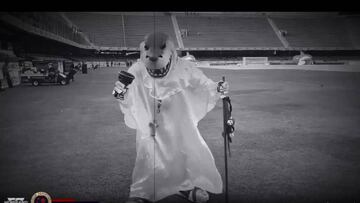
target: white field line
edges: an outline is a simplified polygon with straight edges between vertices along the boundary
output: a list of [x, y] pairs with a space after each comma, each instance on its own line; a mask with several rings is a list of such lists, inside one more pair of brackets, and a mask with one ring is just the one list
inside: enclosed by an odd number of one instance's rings
[[320, 71], [330, 71], [349, 72], [360, 72], [360, 65], [254, 65], [218, 65], [212, 66], [204, 64], [198, 64], [197, 67], [201, 68], [216, 69], [237, 70], [299, 70]]

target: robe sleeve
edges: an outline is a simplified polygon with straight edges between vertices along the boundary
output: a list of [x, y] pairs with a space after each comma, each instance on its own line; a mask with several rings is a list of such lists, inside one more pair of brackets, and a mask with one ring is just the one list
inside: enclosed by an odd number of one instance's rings
[[[118, 99], [121, 112], [124, 114], [124, 119], [126, 126], [130, 127], [128, 128], [136, 129], [137, 127], [136, 120], [134, 116], [135, 111], [135, 107], [134, 102], [135, 104], [136, 89], [136, 77], [133, 82], [128, 86], [128, 90], [124, 97], [124, 100], [119, 100]], [[134, 73], [130, 67], [129, 71], [131, 74], [135, 74]]]
[[190, 71], [191, 75], [190, 80], [189, 97], [190, 95], [189, 101], [189, 105], [192, 110], [193, 119], [196, 124], [210, 111], [214, 108], [216, 104], [220, 97], [220, 95], [217, 91], [217, 82], [215, 82], [206, 76], [201, 70], [194, 66], [192, 66]]

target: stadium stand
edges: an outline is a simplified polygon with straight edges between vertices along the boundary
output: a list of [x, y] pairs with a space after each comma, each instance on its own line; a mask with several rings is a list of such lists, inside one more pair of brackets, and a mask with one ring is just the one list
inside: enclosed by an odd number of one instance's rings
[[289, 46], [293, 48], [315, 48], [319, 49], [323, 48], [346, 49], [353, 48], [345, 23], [344, 18], [338, 17], [315, 18], [311, 18], [291, 17], [292, 18], [284, 17], [272, 17], [272, 19], [276, 24], [280, 30], [286, 31], [285, 37], [289, 43]]
[[133, 15], [90, 13], [69, 12], [65, 14], [75, 24], [88, 36], [91, 42], [98, 46], [105, 47], [125, 47], [138, 48], [139, 44], [143, 39], [145, 35], [155, 30], [166, 32], [174, 39], [176, 39], [171, 20], [170, 15], [145, 16]]
[[98, 46], [113, 47], [125, 47], [124, 39], [122, 21], [122, 15], [109, 15], [98, 13], [94, 13], [70, 12], [66, 12], [65, 15], [75, 24], [79, 27], [79, 29], [87, 35], [91, 42]]
[[[175, 43], [176, 47], [182, 51], [221, 51], [237, 51], [245, 52], [250, 56], [254, 56], [256, 51], [261, 51], [265, 55], [276, 55], [277, 51], [282, 54], [286, 51], [291, 51], [290, 56], [301, 50], [308, 51], [355, 50], [360, 48], [360, 21], [359, 16], [342, 16], [334, 13], [310, 15], [306, 13], [302, 14], [295, 13], [285, 14], [279, 12], [256, 13], [252, 14], [217, 12], [200, 13], [190, 14], [185, 12], [54, 12], [3, 12], [16, 19], [4, 18], [2, 12], [0, 16], [0, 21], [8, 21], [15, 26], [30, 33], [80, 48], [83, 53], [110, 51], [109, 54], [124, 54], [123, 51], [136, 51], [145, 35], [153, 31], [160, 31], [168, 33]], [[20, 25], [25, 23], [28, 25]], [[119, 51], [118, 53], [111, 51]]]
[[151, 32], [155, 31], [159, 31], [164, 32], [169, 34], [172, 39], [175, 43], [176, 47], [178, 47], [178, 43], [176, 43], [176, 38], [171, 19], [170, 15], [144, 16], [130, 15], [126, 15], [124, 23], [125, 29], [125, 33], [127, 46], [132, 47], [138, 47], [140, 42], [143, 41], [145, 35]]
[[353, 47], [360, 49], [360, 17], [349, 17], [345, 19], [347, 27], [347, 30], [350, 36], [351, 42], [352, 40]]
[[270, 25], [265, 17], [226, 17], [216, 16], [212, 17], [204, 16], [177, 16], [179, 27], [183, 32], [183, 42], [185, 47], [193, 48], [198, 47], [225, 47], [272, 48], [276, 48], [283, 47]]
[[[155, 30], [166, 32], [172, 37], [178, 48], [183, 46], [185, 50], [209, 50], [213, 49], [222, 50], [295, 50], [349, 50], [358, 48], [360, 44], [360, 32], [359, 19], [353, 18], [348, 18], [334, 14], [321, 16], [305, 15], [277, 15], [273, 16], [261, 15], [246, 16], [238, 15], [195, 15], [197, 16], [163, 13], [159, 12], [153, 13], [149, 12], [145, 14], [118, 13], [84, 12], [67, 12], [66, 16], [85, 33], [92, 43], [103, 48], [110, 47], [124, 49], [137, 49], [145, 34]], [[171, 18], [171, 14], [175, 17], [175, 21]], [[281, 32], [280, 34], [275, 31]]]
[[87, 41], [75, 30], [67, 24], [67, 22], [56, 12], [40, 12], [42, 13], [36, 12], [8, 12], [7, 14], [11, 15], [11, 16], [16, 18], [29, 25], [54, 34], [61, 37], [83, 45], [89, 45]]

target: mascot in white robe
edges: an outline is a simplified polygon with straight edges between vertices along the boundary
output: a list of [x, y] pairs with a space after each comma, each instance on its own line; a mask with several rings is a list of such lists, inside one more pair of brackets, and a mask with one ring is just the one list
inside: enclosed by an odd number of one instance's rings
[[132, 183], [130, 189], [130, 199], [126, 202], [154, 202], [175, 194], [182, 194], [192, 202], [206, 202], [209, 197], [208, 192], [217, 194], [222, 193], [222, 179], [217, 169], [211, 152], [197, 128], [198, 122], [216, 105], [221, 93], [228, 91], [228, 83], [215, 82], [208, 78], [191, 62], [178, 57], [173, 43], [165, 33], [153, 33], [145, 36], [145, 41], [140, 44], [140, 60], [131, 66], [127, 72], [135, 77], [131, 84], [126, 87], [119, 80], [115, 84], [114, 91], [120, 93], [118, 97], [121, 111], [124, 115], [125, 124], [129, 127], [136, 130], [136, 161], [132, 176]]

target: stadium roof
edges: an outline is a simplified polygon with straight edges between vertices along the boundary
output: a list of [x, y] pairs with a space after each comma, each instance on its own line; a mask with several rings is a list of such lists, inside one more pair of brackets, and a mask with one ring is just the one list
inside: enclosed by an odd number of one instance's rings
[[88, 14], [94, 13], [98, 14], [115, 15], [130, 15], [151, 16], [155, 14], [156, 15], [170, 15], [168, 14], [182, 15], [215, 16], [247, 16], [252, 17], [269, 15], [273, 16], [294, 17], [324, 17], [335, 16], [339, 15], [339, 12], [219, 12], [215, 11], [209, 12], [203, 12], [199, 11], [195, 12], [170, 12], [172, 11], [166, 12], [123, 12], [119, 11], [121, 12], [80, 12], [83, 13], [90, 13]]

